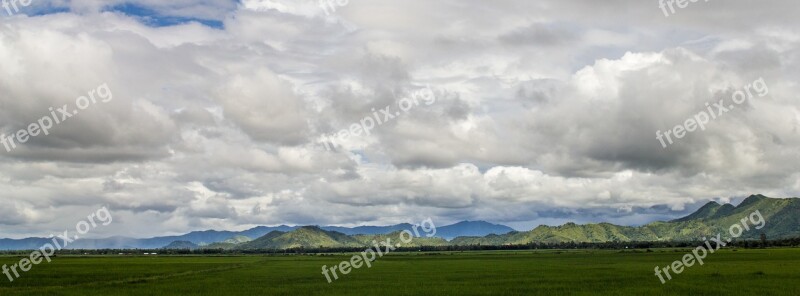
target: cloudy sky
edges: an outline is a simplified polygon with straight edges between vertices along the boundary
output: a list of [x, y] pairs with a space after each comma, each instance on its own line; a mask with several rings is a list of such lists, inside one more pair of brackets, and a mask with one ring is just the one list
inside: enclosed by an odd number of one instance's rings
[[[633, 225], [680, 216], [710, 200], [735, 202], [754, 192], [776, 197], [800, 196], [800, 101], [796, 95], [800, 90], [800, 6], [794, 1], [700, 1], [665, 13], [656, 0], [570, 1], [361, 0], [330, 2], [327, 10], [311, 0], [108, 0], [33, 0], [31, 6], [0, 10], [0, 132], [11, 135], [50, 114], [50, 107], [74, 106], [78, 98], [106, 83], [114, 100], [99, 102], [9, 152], [0, 146], [0, 237], [46, 236], [76, 223], [104, 205], [112, 211], [115, 221], [92, 235], [143, 237], [207, 229], [241, 230], [258, 225], [384, 225], [433, 218], [438, 226], [462, 220], [485, 220], [527, 230], [541, 224], [604, 222]], [[770, 93], [750, 100], [664, 149], [655, 131], [667, 131], [762, 77]], [[388, 106], [393, 117], [366, 134], [338, 138], [330, 151], [320, 139], [374, 116]], [[400, 113], [397, 104], [430, 89], [434, 97]]]

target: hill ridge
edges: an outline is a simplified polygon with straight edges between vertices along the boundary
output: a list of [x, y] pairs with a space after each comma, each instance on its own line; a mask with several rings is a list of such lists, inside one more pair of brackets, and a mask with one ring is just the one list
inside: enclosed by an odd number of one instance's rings
[[[620, 226], [605, 222], [581, 225], [571, 222], [556, 226], [541, 225], [527, 231], [518, 231], [506, 226], [483, 221], [462, 221], [450, 225], [438, 227], [436, 235], [440, 240], [420, 241], [436, 245], [445, 244], [497, 244], [525, 244], [533, 242], [553, 243], [562, 242], [650, 241], [683, 240], [695, 240], [699, 237], [721, 232], [755, 210], [759, 210], [767, 222], [764, 230], [745, 232], [743, 239], [756, 239], [762, 231], [769, 238], [787, 238], [800, 236], [800, 198], [772, 198], [759, 194], [753, 194], [735, 206], [729, 203], [721, 204], [711, 201], [687, 216], [669, 221], [658, 221], [640, 226]], [[331, 226], [257, 226], [244, 231], [226, 231], [208, 230], [191, 232], [184, 235], [159, 237], [144, 239], [132, 239], [118, 236], [102, 239], [83, 239], [70, 244], [71, 249], [157, 249], [176, 243], [171, 247], [196, 245], [202, 248], [253, 248], [326, 247], [357, 246], [363, 245], [366, 238], [380, 238], [398, 233], [403, 230], [411, 230], [411, 224], [404, 223], [390, 226], [360, 226], [351, 228]], [[0, 239], [0, 250], [14, 250], [35, 249], [50, 240], [43, 238], [27, 238], [18, 240]], [[365, 234], [352, 234], [365, 231]]]

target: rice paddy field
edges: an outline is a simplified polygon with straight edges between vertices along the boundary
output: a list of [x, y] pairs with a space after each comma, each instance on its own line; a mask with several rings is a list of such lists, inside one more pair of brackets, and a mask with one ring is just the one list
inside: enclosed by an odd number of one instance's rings
[[[375, 260], [370, 268], [363, 266], [329, 283], [322, 273], [322, 265], [333, 266], [351, 258], [353, 254], [301, 255], [201, 256], [59, 256], [49, 263], [39, 264], [11, 283], [5, 277], [0, 283], [0, 295], [337, 295], [800, 295], [800, 249], [724, 249], [708, 255], [703, 266], [693, 265], [664, 284], [653, 274], [655, 266], [664, 267], [688, 253], [689, 249], [656, 249], [651, 252], [640, 250], [561, 250], [428, 253], [394, 253]], [[18, 262], [22, 257], [0, 257], [0, 264], [10, 265]]]

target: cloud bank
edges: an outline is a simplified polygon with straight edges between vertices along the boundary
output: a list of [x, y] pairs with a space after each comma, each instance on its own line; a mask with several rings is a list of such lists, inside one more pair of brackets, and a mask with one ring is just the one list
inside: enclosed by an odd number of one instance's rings
[[[8, 153], [0, 152], [0, 237], [45, 236], [105, 205], [114, 213], [115, 222], [96, 235], [153, 236], [202, 229], [243, 229], [255, 225], [300, 224], [372, 225], [408, 222], [434, 216], [439, 225], [460, 220], [488, 220], [526, 230], [541, 224], [607, 221], [631, 225], [679, 216], [710, 200], [735, 200], [755, 192], [782, 198], [799, 194], [800, 103], [797, 99], [800, 39], [794, 1], [732, 1], [694, 4], [666, 18], [655, 2], [611, 1], [352, 1], [328, 14], [314, 1], [255, 0], [231, 1], [109, 1], [79, 0], [38, 2], [0, 20], [0, 133], [13, 133], [105, 82], [114, 93], [114, 101], [94, 107]], [[761, 76], [769, 87], [769, 95], [755, 98], [665, 149], [656, 138], [656, 130], [667, 130]], [[374, 129], [370, 135], [350, 136], [329, 152], [319, 139], [343, 129], [426, 86], [438, 91], [436, 104], [420, 106]]]

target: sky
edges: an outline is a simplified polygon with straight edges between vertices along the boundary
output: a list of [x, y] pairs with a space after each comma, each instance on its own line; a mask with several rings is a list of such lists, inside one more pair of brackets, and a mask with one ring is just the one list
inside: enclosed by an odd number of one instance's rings
[[[659, 1], [525, 0], [476, 1], [472, 0], [359, 0], [323, 2], [302, 0], [185, 0], [165, 1], [33, 0], [29, 6], [0, 10], [0, 134], [13, 135], [51, 114], [64, 121], [10, 150], [0, 146], [0, 237], [46, 236], [76, 223], [105, 205], [115, 220], [89, 236], [146, 237], [209, 229], [241, 230], [260, 225], [383, 225], [418, 222], [430, 216], [438, 226], [464, 220], [483, 220], [528, 230], [542, 224], [609, 222], [630, 226], [680, 217], [710, 201], [736, 202], [755, 192], [774, 197], [799, 197], [800, 57], [800, 5], [793, 1], [697, 1], [685, 7], [659, 7]], [[656, 137], [704, 111], [746, 89], [758, 91], [698, 129], [666, 146]], [[65, 119], [56, 110], [103, 91], [112, 95]]]

